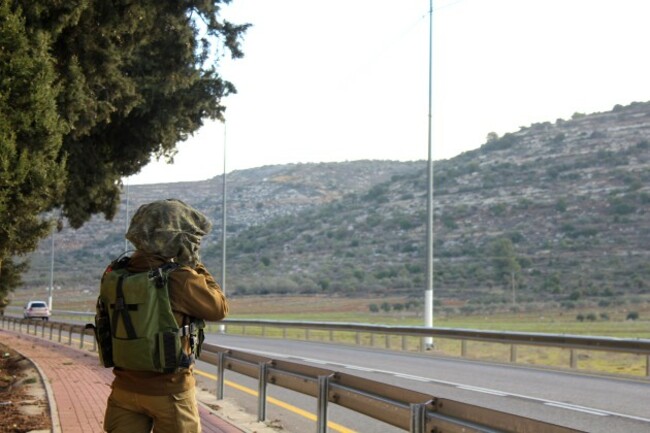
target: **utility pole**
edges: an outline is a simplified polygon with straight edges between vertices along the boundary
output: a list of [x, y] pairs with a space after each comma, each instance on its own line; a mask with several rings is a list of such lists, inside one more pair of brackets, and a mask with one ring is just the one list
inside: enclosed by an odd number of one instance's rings
[[126, 253], [128, 250], [128, 239], [126, 239], [126, 234], [128, 233], [129, 221], [129, 184], [127, 179], [126, 186], [126, 201], [125, 222], [125, 243], [124, 252]]
[[[425, 327], [433, 327], [434, 305], [433, 276], [433, 172], [432, 149], [432, 48], [433, 34], [432, 30], [433, 26], [432, 14], [433, 8], [433, 0], [430, 0], [429, 19], [429, 87], [428, 110], [428, 180], [427, 207], [427, 214], [428, 218], [427, 225], [427, 265], [426, 274], [427, 286], [425, 292]], [[424, 345], [427, 350], [433, 349], [433, 337], [425, 337]]]
[[54, 236], [56, 228], [53, 228], [51, 235], [51, 249], [50, 278], [50, 282], [48, 290], [48, 307], [51, 313], [53, 304], [53, 282], [54, 260]]
[[[222, 190], [222, 253], [221, 282], [221, 286], [224, 296], [226, 293], [226, 123], [224, 119], [223, 126], [224, 124], [223, 153], [223, 167]], [[219, 328], [220, 333], [225, 333], [225, 325], [221, 324]]]

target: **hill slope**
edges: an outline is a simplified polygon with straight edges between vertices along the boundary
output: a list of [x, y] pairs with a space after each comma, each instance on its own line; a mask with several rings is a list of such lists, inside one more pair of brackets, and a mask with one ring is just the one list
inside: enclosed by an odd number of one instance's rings
[[[647, 298], [650, 273], [648, 246], [650, 242], [650, 103], [635, 103], [609, 112], [575, 116], [571, 120], [541, 123], [498, 137], [493, 134], [481, 148], [435, 164], [434, 189], [435, 295], [444, 302], [456, 298], [496, 308], [512, 301], [513, 291], [518, 301], [562, 303], [566, 308], [578, 302], [607, 303]], [[228, 289], [231, 294], [268, 293], [340, 293], [351, 294], [399, 292], [419, 296], [424, 288], [426, 224], [426, 162], [357, 161], [342, 163], [284, 165], [237, 171], [227, 175], [228, 259]], [[97, 218], [75, 233], [66, 229], [56, 237], [55, 280], [60, 284], [94, 288], [105, 263], [124, 249], [126, 200], [120, 214], [112, 224]], [[138, 205], [158, 198], [177, 197], [199, 208], [215, 219], [214, 232], [204, 242], [203, 258], [217, 276], [220, 269], [221, 176], [208, 181], [129, 187], [129, 207], [131, 215]], [[33, 256], [33, 266], [25, 281], [31, 287], [48, 285], [50, 242], [46, 240]]]

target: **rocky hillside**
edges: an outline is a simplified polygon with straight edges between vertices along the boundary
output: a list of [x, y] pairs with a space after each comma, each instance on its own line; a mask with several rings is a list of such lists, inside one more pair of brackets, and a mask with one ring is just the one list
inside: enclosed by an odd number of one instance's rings
[[[576, 113], [572, 119], [534, 124], [500, 137], [492, 133], [480, 148], [434, 164], [434, 288], [442, 304], [453, 299], [496, 306], [517, 302], [555, 302], [566, 307], [582, 302], [613, 303], [626, 299], [644, 300], [650, 292], [650, 218], [650, 103], [636, 103], [607, 112], [584, 115]], [[395, 292], [420, 294], [424, 288], [426, 261], [426, 162], [357, 161], [353, 162], [273, 166], [233, 172], [227, 175], [228, 258], [227, 285], [230, 294], [338, 292], [348, 294]], [[93, 287], [106, 262], [123, 251], [127, 207], [125, 199], [120, 212], [113, 223], [97, 218], [78, 231], [66, 229], [55, 237], [55, 281], [59, 284]], [[131, 215], [140, 203], [175, 196], [197, 207], [213, 217], [215, 228], [204, 244], [203, 258], [216, 275], [220, 273], [221, 253], [222, 177], [203, 182], [177, 183], [129, 187], [128, 208]], [[29, 287], [48, 285], [51, 241], [46, 240], [32, 257], [33, 267], [25, 279]]]

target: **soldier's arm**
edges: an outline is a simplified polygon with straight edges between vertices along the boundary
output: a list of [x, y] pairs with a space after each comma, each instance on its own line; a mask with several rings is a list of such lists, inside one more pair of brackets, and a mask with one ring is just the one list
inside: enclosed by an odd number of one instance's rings
[[170, 273], [170, 299], [173, 310], [194, 317], [210, 321], [216, 321], [225, 318], [228, 312], [228, 303], [220, 287], [206, 268], [201, 263], [194, 269], [183, 266]]

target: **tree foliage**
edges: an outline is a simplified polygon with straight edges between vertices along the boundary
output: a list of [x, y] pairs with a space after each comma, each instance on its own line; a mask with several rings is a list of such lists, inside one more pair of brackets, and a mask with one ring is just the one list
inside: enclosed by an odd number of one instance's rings
[[177, 142], [185, 140], [202, 125], [204, 119], [223, 119], [222, 98], [235, 91], [234, 85], [217, 74], [218, 61], [228, 53], [234, 58], [241, 57], [240, 40], [248, 25], [236, 25], [219, 18], [220, 7], [231, 0], [128, 1], [122, 0], [0, 0], [0, 187], [0, 261], [32, 250], [50, 228], [50, 222], [42, 217], [44, 212], [56, 209], [77, 229], [93, 215], [101, 213], [110, 220], [117, 210], [122, 177], [135, 174], [154, 157], [172, 159]]
[[44, 31], [29, 32], [19, 10], [12, 10], [8, 0], [0, 0], [0, 93], [0, 298], [4, 297], [8, 291], [20, 281], [17, 275], [24, 267], [13, 264], [12, 256], [33, 250], [41, 237], [45, 236], [50, 229], [49, 223], [40, 218], [39, 213], [55, 205], [62, 198], [65, 168], [65, 156], [61, 154], [63, 126], [56, 109], [55, 98], [56, 94], [55, 75], [52, 59], [48, 52], [48, 36]]
[[495, 280], [506, 285], [507, 285], [513, 275], [517, 275], [521, 271], [521, 267], [517, 259], [516, 253], [511, 239], [507, 237], [500, 237], [494, 240], [493, 240], [490, 246], [490, 251], [492, 258], [492, 262], [495, 274]]

